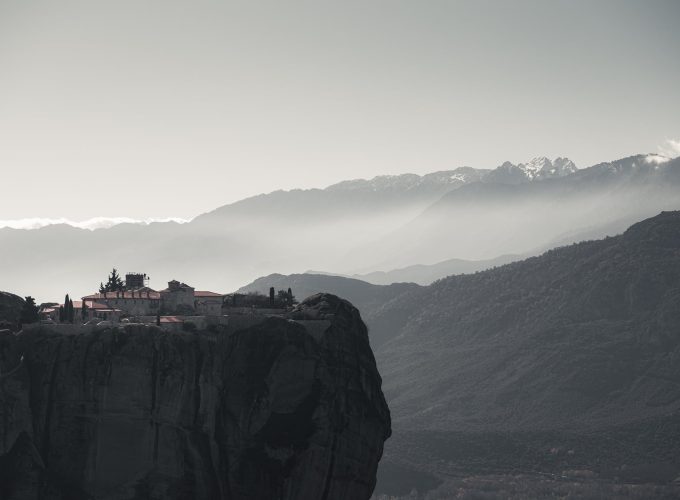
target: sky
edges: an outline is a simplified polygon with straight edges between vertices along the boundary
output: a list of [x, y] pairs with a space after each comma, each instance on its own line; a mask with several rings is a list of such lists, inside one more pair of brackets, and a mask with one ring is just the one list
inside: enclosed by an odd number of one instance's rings
[[465, 166], [492, 168], [507, 160], [520, 163], [536, 156], [569, 156], [580, 168], [638, 153], [659, 152], [680, 155], [680, 4], [677, 0], [457, 1], [345, 0], [341, 1], [107, 0], [0, 0], [0, 220], [35, 218], [188, 218], [241, 198], [278, 189], [321, 187], [346, 179], [410, 172], [423, 173]]

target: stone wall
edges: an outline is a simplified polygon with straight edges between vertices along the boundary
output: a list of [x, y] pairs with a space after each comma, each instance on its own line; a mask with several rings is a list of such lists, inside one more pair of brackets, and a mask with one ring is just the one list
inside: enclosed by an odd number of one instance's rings
[[163, 314], [173, 314], [177, 312], [184, 312], [190, 310], [194, 310], [195, 306], [194, 295], [194, 289], [187, 286], [173, 290], [164, 290], [160, 292], [161, 297], [162, 311]]
[[141, 296], [132, 298], [126, 297], [114, 297], [100, 298], [94, 301], [112, 308], [120, 309], [124, 314], [133, 315], [149, 315], [156, 314], [160, 307], [160, 301], [157, 299], [153, 299], [146, 297], [142, 292]]

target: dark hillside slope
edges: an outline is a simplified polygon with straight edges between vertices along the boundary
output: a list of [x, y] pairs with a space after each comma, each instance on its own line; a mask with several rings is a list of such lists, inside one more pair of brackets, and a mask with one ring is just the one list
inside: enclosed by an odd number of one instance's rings
[[[666, 415], [670, 408], [680, 409], [680, 260], [680, 212], [668, 212], [634, 225], [621, 236], [556, 249], [534, 258], [477, 274], [446, 278], [392, 304], [392, 309], [412, 310], [398, 337], [381, 348], [379, 356], [397, 425], [442, 428], [495, 428], [534, 429], [559, 425], [588, 426], [611, 423], [612, 418], [632, 420], [655, 415]], [[391, 314], [388, 307], [380, 314]]]
[[264, 277], [243, 289], [266, 291], [267, 286], [292, 287], [298, 296], [324, 289], [353, 298], [367, 323], [392, 413], [394, 432], [381, 465], [377, 493], [407, 495], [414, 487], [422, 493], [452, 475], [533, 472], [562, 474], [566, 470], [590, 470], [599, 475], [631, 481], [665, 481], [680, 476], [680, 217], [680, 212], [666, 212], [634, 225], [619, 236], [562, 247], [533, 258], [469, 275], [451, 276], [426, 287], [404, 284], [383, 287], [344, 278], [308, 274]]
[[571, 468], [586, 468], [633, 480], [668, 480], [680, 476], [680, 212], [666, 212], [634, 225], [620, 236], [558, 248], [538, 257], [471, 275], [449, 277], [405, 295], [383, 308], [379, 314], [409, 316], [400, 330], [376, 352], [394, 422], [394, 437], [387, 449], [385, 470], [395, 463], [441, 475], [475, 471], [539, 470], [556, 472]]
[[375, 349], [391, 337], [391, 334], [399, 328], [403, 321], [402, 317], [393, 314], [385, 315], [381, 314], [382, 308], [402, 295], [422, 288], [414, 283], [397, 283], [387, 286], [374, 285], [360, 280], [330, 275], [310, 274], [305, 273], [288, 275], [274, 274], [259, 278], [253, 282], [239, 289], [239, 293], [257, 292], [268, 295], [269, 288], [273, 287], [277, 290], [291, 287], [295, 296], [300, 300], [317, 293], [329, 292], [347, 299], [359, 309], [363, 318], [371, 328], [370, 335], [371, 346]]
[[[360, 179], [343, 181], [323, 189], [295, 189], [288, 191], [281, 190], [244, 199], [218, 208], [196, 218], [193, 223], [200, 224], [217, 222], [221, 224], [236, 220], [243, 216], [283, 221], [287, 224], [306, 223], [316, 219], [326, 225], [330, 217], [344, 218], [349, 214], [356, 214], [364, 218], [368, 213], [388, 211], [396, 207], [413, 206], [426, 206], [436, 201], [444, 194], [469, 183], [480, 182], [489, 171], [467, 167], [461, 167], [453, 170], [435, 172], [421, 176], [414, 174], [391, 175], [379, 176], [369, 180]], [[317, 207], [325, 207], [321, 212]]]
[[376, 271], [364, 274], [356, 274], [351, 277], [374, 284], [383, 285], [406, 282], [424, 285], [429, 285], [435, 281], [452, 275], [472, 273], [513, 262], [534, 255], [532, 254], [523, 256], [509, 254], [486, 260], [476, 260], [448, 259], [444, 261], [429, 265], [418, 264], [388, 271]]

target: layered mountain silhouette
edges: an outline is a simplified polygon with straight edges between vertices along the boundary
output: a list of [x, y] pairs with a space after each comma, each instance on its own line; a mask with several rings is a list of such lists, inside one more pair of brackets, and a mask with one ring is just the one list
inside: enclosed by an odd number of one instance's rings
[[658, 163], [655, 156], [640, 155], [601, 164], [561, 177], [517, 184], [491, 183], [471, 183], [446, 194], [412, 220], [387, 236], [360, 247], [348, 256], [351, 261], [362, 255], [367, 268], [390, 269], [410, 265], [417, 259], [422, 264], [438, 262], [454, 257], [470, 260], [491, 259], [504, 254], [538, 253], [558, 243], [569, 243], [582, 240], [586, 234], [592, 238], [619, 233], [632, 223], [662, 211], [680, 208], [680, 159]]
[[268, 293], [269, 288], [273, 286], [277, 289], [286, 288], [291, 288], [295, 296], [300, 299], [320, 293], [324, 290], [333, 290], [334, 294], [345, 298], [355, 305], [370, 328], [370, 341], [373, 348], [390, 339], [394, 330], [399, 324], [400, 315], [385, 315], [381, 312], [385, 306], [397, 298], [423, 288], [413, 283], [396, 283], [385, 286], [374, 285], [360, 280], [330, 275], [308, 274], [295, 274], [291, 275], [273, 274], [258, 279], [238, 290], [241, 293], [257, 292], [262, 293]]
[[227, 292], [262, 275], [275, 272], [292, 273], [314, 268], [349, 276], [388, 272], [389, 276], [375, 276], [374, 282], [409, 281], [425, 284], [451, 273], [467, 272], [506, 262], [502, 255], [533, 255], [557, 244], [618, 233], [631, 223], [663, 210], [680, 209], [680, 161], [652, 155], [640, 155], [579, 170], [568, 160], [539, 158], [515, 165], [507, 163], [492, 171], [467, 167], [420, 176], [411, 174], [342, 182], [324, 189], [281, 191], [249, 198], [214, 210], [186, 223], [122, 224], [92, 231], [59, 224], [34, 230], [0, 229], [0, 272], [4, 288], [45, 301], [58, 299], [67, 292], [76, 297], [93, 291], [113, 265], [123, 271], [143, 271], [152, 277], [151, 286], [162, 287], [165, 281], [175, 278], [209, 289]]
[[633, 225], [619, 236], [565, 246], [528, 259], [483, 272], [445, 278], [429, 286], [383, 287], [333, 276], [270, 276], [243, 289], [256, 290], [266, 282], [282, 287], [293, 282], [299, 292], [322, 287], [355, 300], [369, 288], [380, 300], [363, 302], [362, 315], [367, 323], [393, 419], [394, 434], [386, 450], [378, 492], [396, 494], [435, 486], [442, 477], [474, 473], [560, 473], [565, 470], [589, 470], [598, 475], [632, 481], [669, 481], [680, 475], [680, 364], [680, 212], [666, 212]]
[[449, 259], [435, 264], [425, 265], [419, 264], [386, 271], [376, 271], [363, 274], [344, 275], [320, 271], [307, 271], [306, 274], [339, 276], [349, 278], [358, 279], [371, 284], [384, 285], [407, 282], [423, 285], [428, 285], [437, 280], [455, 274], [464, 274], [484, 270], [521, 259], [521, 255], [503, 255], [496, 258], [487, 260], [475, 260]]

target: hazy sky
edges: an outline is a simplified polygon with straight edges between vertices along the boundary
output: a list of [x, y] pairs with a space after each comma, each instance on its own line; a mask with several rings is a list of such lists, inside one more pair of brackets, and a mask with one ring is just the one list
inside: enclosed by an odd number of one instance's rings
[[680, 1], [433, 1], [273, 1], [0, 0], [0, 220], [34, 217], [65, 217], [78, 220], [98, 216], [153, 217], [189, 217], [243, 197], [280, 188], [321, 187], [343, 179], [406, 172], [422, 173], [461, 166], [493, 167], [507, 160], [518, 162], [538, 155], [571, 157], [580, 167], [640, 152], [655, 152], [665, 139], [680, 138]]

